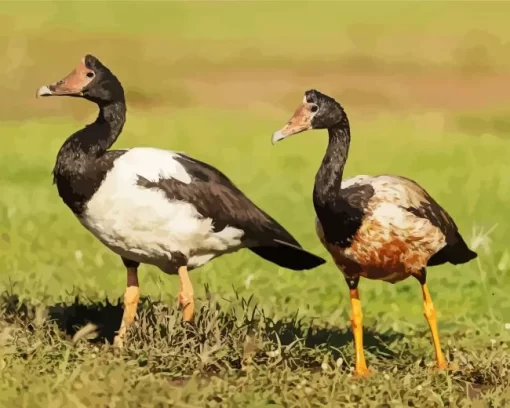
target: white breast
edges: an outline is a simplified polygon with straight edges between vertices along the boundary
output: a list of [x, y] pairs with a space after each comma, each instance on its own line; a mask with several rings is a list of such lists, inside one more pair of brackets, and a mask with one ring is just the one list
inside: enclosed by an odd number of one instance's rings
[[[173, 252], [180, 252], [189, 258], [190, 266], [197, 267], [217, 256], [240, 248], [243, 231], [230, 227], [215, 233], [212, 229], [213, 220], [201, 216], [192, 203], [177, 200], [170, 200], [163, 191], [153, 188], [149, 189], [137, 185], [138, 175], [155, 183], [159, 180], [172, 178], [191, 185], [192, 180], [186, 169], [174, 158], [180, 156], [176, 153], [152, 148], [134, 148], [117, 159], [101, 185], [88, 203], [85, 211], [79, 221], [115, 253], [133, 260], [156, 265], [163, 269], [167, 268]], [[165, 271], [171, 273], [175, 271]]]

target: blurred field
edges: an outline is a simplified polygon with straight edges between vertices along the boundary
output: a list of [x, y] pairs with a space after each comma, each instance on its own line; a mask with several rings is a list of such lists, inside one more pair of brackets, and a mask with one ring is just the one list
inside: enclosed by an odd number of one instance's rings
[[[508, 214], [510, 210], [510, 52], [509, 3], [321, 2], [35, 2], [0, 3], [0, 179], [0, 292], [0, 406], [39, 407], [125, 407], [400, 406], [458, 406], [501, 407], [510, 405], [510, 263]], [[340, 272], [330, 263], [303, 274], [277, 268], [244, 251], [219, 259], [191, 274], [201, 310], [195, 327], [181, 327], [176, 306], [177, 280], [145, 265], [141, 271], [142, 316], [126, 352], [119, 354], [105, 344], [120, 320], [121, 309], [115, 305], [126, 284], [122, 262], [82, 228], [59, 198], [50, 175], [59, 147], [67, 136], [95, 118], [95, 108], [86, 101], [54, 98], [36, 101], [35, 90], [68, 74], [86, 52], [94, 54], [118, 76], [127, 91], [128, 121], [116, 147], [152, 146], [185, 152], [222, 169], [243, 191], [290, 230], [307, 249], [328, 257], [314, 233], [314, 214], [311, 198], [314, 178], [327, 142], [325, 132], [308, 132], [273, 147], [269, 136], [286, 122], [309, 87], [333, 96], [345, 106], [351, 122], [353, 142], [345, 175], [397, 173], [417, 180], [449, 211], [480, 258], [468, 265], [435, 267], [429, 271], [429, 284], [437, 310], [444, 351], [462, 370], [451, 374], [432, 374], [433, 350], [422, 308], [419, 285], [412, 280], [396, 285], [362, 280], [360, 287], [366, 328], [367, 358], [376, 375], [362, 383], [349, 376], [353, 360], [347, 289]], [[97, 342], [71, 341], [71, 336], [89, 321], [101, 325]]]

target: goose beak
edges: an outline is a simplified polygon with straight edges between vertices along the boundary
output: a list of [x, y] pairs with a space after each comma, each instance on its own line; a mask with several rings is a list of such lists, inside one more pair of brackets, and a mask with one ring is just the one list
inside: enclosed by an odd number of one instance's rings
[[273, 145], [277, 142], [286, 138], [289, 136], [306, 131], [312, 129], [312, 123], [313, 114], [311, 111], [311, 105], [307, 103], [303, 103], [303, 104], [299, 106], [292, 117], [282, 129], [272, 134], [272, 143]]
[[280, 130], [278, 131], [273, 133], [271, 141], [273, 145], [277, 142], [285, 138], [286, 136], [287, 135], [283, 134], [282, 130]]
[[94, 71], [86, 66], [85, 60], [83, 58], [79, 65], [68, 75], [59, 81], [52, 84], [43, 86], [39, 88], [36, 94], [36, 97], [45, 96], [67, 96], [80, 97], [84, 95], [84, 89], [94, 79], [95, 75]]
[[38, 98], [44, 96], [51, 96], [52, 94], [52, 92], [49, 87], [45, 85], [39, 88], [36, 93], [36, 98]]
[[83, 96], [83, 90], [78, 88], [78, 89], [66, 85], [65, 79], [54, 84], [47, 86], [46, 85], [39, 88], [36, 93], [36, 98], [50, 96], [72, 96], [76, 97]]

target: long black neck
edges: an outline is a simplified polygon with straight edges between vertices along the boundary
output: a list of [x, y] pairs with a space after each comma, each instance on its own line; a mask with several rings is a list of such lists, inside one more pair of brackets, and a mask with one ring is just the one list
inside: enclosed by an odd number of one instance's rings
[[327, 149], [321, 165], [316, 175], [314, 193], [314, 201], [323, 206], [329, 201], [337, 199], [340, 192], [343, 173], [348, 154], [350, 143], [350, 129], [347, 117], [345, 114], [343, 120], [339, 123], [333, 126], [328, 129], [329, 135], [329, 141]]
[[117, 139], [121, 132], [126, 119], [126, 106], [124, 101], [117, 101], [99, 106], [99, 114], [95, 122], [87, 126], [70, 136], [61, 147], [57, 157], [57, 161], [54, 172], [77, 172], [79, 168], [83, 168], [83, 162], [96, 159], [103, 155], [113, 144]]
[[126, 107], [124, 101], [100, 105], [100, 111], [96, 121], [77, 132], [67, 139], [59, 151], [53, 173], [55, 183], [62, 199], [76, 215], [80, 215], [86, 208], [88, 202], [99, 188], [109, 170], [113, 167], [114, 160], [126, 152], [123, 151], [112, 151], [107, 157], [105, 153], [117, 139], [122, 130], [126, 116]]
[[122, 130], [126, 120], [126, 105], [124, 101], [117, 101], [100, 107], [100, 111], [95, 123], [98, 128], [98, 132], [96, 138], [96, 143], [91, 146], [90, 153], [95, 156], [99, 156], [103, 154], [112, 146], [119, 136]]
[[373, 192], [370, 186], [362, 186], [356, 187], [355, 192], [351, 187], [345, 190], [341, 189], [342, 178], [350, 143], [350, 130], [348, 121], [346, 117], [341, 122], [329, 129], [329, 142], [326, 153], [316, 177], [313, 198], [314, 206], [323, 231], [325, 242], [344, 248], [350, 247], [353, 238], [361, 226], [367, 201]]

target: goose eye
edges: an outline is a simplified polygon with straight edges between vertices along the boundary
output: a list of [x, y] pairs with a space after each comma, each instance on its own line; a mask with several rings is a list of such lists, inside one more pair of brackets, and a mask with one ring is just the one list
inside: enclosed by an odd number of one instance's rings
[[318, 109], [319, 109], [317, 105], [313, 104], [312, 106], [311, 104], [311, 112], [315, 112], [314, 113], [318, 111]]
[[94, 73], [92, 72], [87, 72], [86, 76], [89, 78], [93, 78], [94, 77]]

